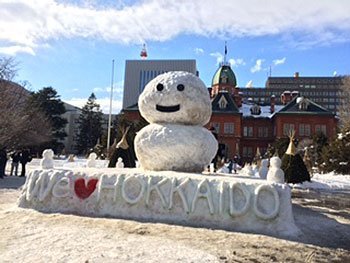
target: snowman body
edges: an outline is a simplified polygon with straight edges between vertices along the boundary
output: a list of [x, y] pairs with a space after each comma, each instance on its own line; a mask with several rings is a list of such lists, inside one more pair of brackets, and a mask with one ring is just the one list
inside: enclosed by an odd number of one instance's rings
[[175, 71], [177, 72], [169, 72], [158, 76], [148, 83], [140, 97], [138, 103], [141, 114], [150, 124], [138, 132], [135, 138], [135, 149], [136, 155], [143, 169], [156, 171], [167, 170], [187, 172], [202, 172], [207, 165], [209, 165], [217, 152], [218, 144], [215, 138], [210, 131], [202, 127], [209, 121], [211, 114], [211, 104], [208, 92], [205, 85], [199, 78], [192, 74], [187, 72]]
[[284, 173], [282, 169], [280, 168], [281, 164], [281, 159], [278, 157], [272, 157], [270, 160], [270, 167], [267, 174], [267, 181], [277, 183], [284, 183], [285, 181], [284, 177]]
[[217, 147], [217, 143], [213, 135], [204, 128], [199, 126], [193, 126], [173, 124], [151, 124], [142, 129], [142, 132], [137, 134], [135, 141], [137, 156], [143, 168], [147, 170], [167, 170], [193, 172], [201, 172], [209, 164], [212, 159], [212, 156], [207, 154], [203, 154], [203, 152], [209, 153]]

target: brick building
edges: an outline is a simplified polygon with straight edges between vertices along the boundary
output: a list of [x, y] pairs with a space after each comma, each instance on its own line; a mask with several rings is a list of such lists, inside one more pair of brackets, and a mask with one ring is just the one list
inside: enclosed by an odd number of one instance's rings
[[296, 131], [296, 137], [301, 140], [309, 138], [317, 132], [322, 132], [329, 137], [334, 136], [337, 123], [334, 113], [305, 97], [300, 96], [299, 92], [292, 93], [285, 99], [284, 104], [276, 104], [276, 97], [273, 93], [264, 103], [260, 103], [256, 100], [245, 98], [240, 89], [236, 87], [236, 79], [230, 66], [224, 63], [219, 68], [214, 75], [210, 92], [212, 99], [212, 108], [213, 112], [210, 121], [207, 125], [208, 128], [214, 127], [218, 135], [218, 139], [222, 155], [230, 158], [235, 155], [239, 155], [244, 161], [251, 161], [255, 154], [258, 148], [262, 154], [266, 152], [269, 144], [273, 143], [276, 139], [288, 136], [288, 132], [292, 129]]

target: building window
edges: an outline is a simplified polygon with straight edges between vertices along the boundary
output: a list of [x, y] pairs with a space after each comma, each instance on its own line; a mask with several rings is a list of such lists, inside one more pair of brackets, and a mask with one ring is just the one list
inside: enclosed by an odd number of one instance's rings
[[224, 133], [227, 134], [234, 134], [234, 123], [224, 123]]
[[251, 147], [243, 147], [243, 157], [248, 158], [246, 157], [250, 158], [253, 157], [253, 148]]
[[311, 132], [310, 124], [299, 124], [299, 136], [310, 136]]
[[327, 135], [327, 132], [326, 125], [318, 124], [319, 125], [315, 125], [315, 132], [318, 133], [324, 133], [322, 134]]
[[293, 130], [295, 130], [294, 125], [295, 124], [285, 123], [283, 125], [283, 135], [288, 136], [289, 136], [290, 132]]
[[253, 137], [253, 127], [247, 126], [245, 126], [243, 130], [243, 136], [246, 137]]
[[258, 127], [258, 137], [268, 137], [268, 127]]
[[226, 108], [228, 103], [224, 96], [222, 96], [219, 101], [218, 104], [219, 104], [219, 108], [221, 109], [225, 109]]

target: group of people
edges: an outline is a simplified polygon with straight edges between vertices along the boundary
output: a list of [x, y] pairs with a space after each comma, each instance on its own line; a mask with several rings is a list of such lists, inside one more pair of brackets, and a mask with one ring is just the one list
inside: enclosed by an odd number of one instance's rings
[[[11, 160], [12, 158], [10, 176], [21, 176], [25, 176], [26, 170], [26, 164], [31, 161], [31, 157], [30, 152], [28, 149], [24, 149], [20, 151], [15, 151], [10, 154]], [[4, 147], [0, 149], [0, 179], [2, 179], [6, 176], [5, 172], [6, 166], [8, 159], [8, 154], [6, 148], [7, 147]], [[21, 165], [21, 171], [20, 175], [18, 175], [18, 168], [20, 163]]]

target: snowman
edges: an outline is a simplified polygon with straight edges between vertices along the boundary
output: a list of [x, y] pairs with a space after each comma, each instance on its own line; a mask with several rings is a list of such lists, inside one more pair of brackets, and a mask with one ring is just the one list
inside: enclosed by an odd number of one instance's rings
[[259, 169], [259, 177], [263, 179], [266, 179], [268, 171], [268, 161], [267, 159], [263, 159], [262, 161], [261, 159], [261, 167]]
[[285, 181], [284, 177], [284, 173], [282, 169], [280, 168], [281, 164], [281, 160], [279, 157], [275, 156], [270, 159], [270, 167], [267, 174], [267, 178], [266, 178], [268, 182], [279, 183], [284, 183]]
[[96, 164], [97, 154], [93, 152], [91, 153], [90, 154], [88, 158], [86, 166], [90, 168], [92, 168], [96, 167]]
[[124, 165], [123, 160], [120, 156], [117, 161], [116, 166], [118, 168], [124, 168]]
[[54, 167], [54, 163], [53, 159], [54, 153], [52, 149], [45, 149], [42, 154], [43, 158], [40, 162], [42, 169], [52, 169]]
[[202, 126], [207, 124], [211, 116], [211, 104], [208, 92], [204, 83], [197, 77], [191, 73], [178, 71], [161, 74], [148, 83], [139, 98], [138, 103], [141, 114], [150, 124], [138, 132], [135, 138], [135, 149], [136, 155], [143, 169], [156, 171], [169, 170], [187, 172], [202, 172], [206, 166], [210, 164], [216, 153], [218, 148], [218, 143], [213, 134]]

